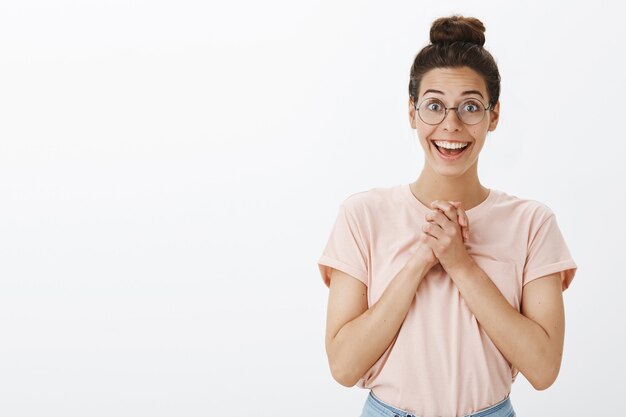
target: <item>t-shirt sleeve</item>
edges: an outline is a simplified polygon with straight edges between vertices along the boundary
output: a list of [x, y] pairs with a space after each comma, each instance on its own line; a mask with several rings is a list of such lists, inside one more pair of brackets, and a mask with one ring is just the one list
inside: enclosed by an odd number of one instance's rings
[[536, 232], [532, 235], [523, 272], [523, 286], [534, 280], [556, 272], [560, 272], [562, 287], [562, 291], [566, 291], [573, 279], [577, 269], [577, 265], [573, 259], [558, 225], [555, 214], [549, 210], [547, 216], [540, 225]]
[[367, 247], [363, 238], [363, 234], [354, 216], [346, 206], [345, 203], [340, 204], [337, 216], [334, 224], [331, 230], [330, 236], [321, 256], [318, 260], [318, 265], [324, 284], [330, 288], [330, 276], [333, 268], [346, 273], [368, 285], [368, 252]]

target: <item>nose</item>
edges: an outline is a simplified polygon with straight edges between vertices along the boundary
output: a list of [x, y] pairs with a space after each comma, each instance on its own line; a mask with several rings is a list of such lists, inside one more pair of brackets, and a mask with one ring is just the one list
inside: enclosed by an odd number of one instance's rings
[[446, 130], [460, 130], [463, 124], [460, 119], [459, 119], [455, 109], [449, 108], [446, 115], [441, 123], [445, 131]]

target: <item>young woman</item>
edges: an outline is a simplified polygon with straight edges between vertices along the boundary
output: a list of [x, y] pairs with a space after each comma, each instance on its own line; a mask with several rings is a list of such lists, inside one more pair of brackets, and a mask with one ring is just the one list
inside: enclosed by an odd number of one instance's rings
[[562, 292], [569, 286], [577, 269], [551, 209], [538, 201], [519, 198], [481, 184], [477, 172], [479, 155], [488, 132], [496, 129], [499, 116], [500, 75], [492, 55], [483, 48], [485, 27], [478, 19], [455, 16], [434, 20], [430, 33], [431, 44], [421, 49], [412, 66], [409, 87], [409, 120], [424, 150], [424, 167], [416, 182], [354, 193], [342, 201], [329, 240], [317, 264], [329, 292], [327, 318], [326, 347], [331, 373], [341, 385], [370, 389], [361, 417], [389, 416], [450, 417], [476, 416], [503, 417], [516, 416], [508, 395], [518, 372], [522, 372], [536, 390], [546, 389], [555, 381], [560, 368], [564, 339], [564, 308]]

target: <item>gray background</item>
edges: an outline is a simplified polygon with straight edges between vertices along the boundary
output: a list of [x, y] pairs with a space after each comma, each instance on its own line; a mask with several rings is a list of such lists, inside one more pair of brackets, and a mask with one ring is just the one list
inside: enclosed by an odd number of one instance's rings
[[422, 169], [423, 155], [407, 120], [407, 82], [413, 56], [428, 43], [429, 26], [436, 17], [457, 13], [480, 18], [486, 26], [486, 47], [497, 60], [502, 77], [501, 121], [482, 149], [478, 171], [483, 184], [521, 197], [539, 200], [553, 209], [579, 269], [566, 293], [566, 336], [563, 363], [557, 382], [546, 391], [535, 391], [520, 373], [510, 396], [518, 416], [597, 415], [621, 410], [625, 361], [623, 254], [625, 205], [623, 44], [626, 36], [619, 2], [527, 2], [523, 5], [497, 2], [339, 2], [245, 1], [228, 3], [200, 1], [28, 1], [0, 2], [0, 414], [4, 416], [253, 416], [359, 416], [367, 391], [339, 386], [330, 375], [323, 346], [327, 295], [316, 265], [342, 199], [355, 192], [413, 181]]

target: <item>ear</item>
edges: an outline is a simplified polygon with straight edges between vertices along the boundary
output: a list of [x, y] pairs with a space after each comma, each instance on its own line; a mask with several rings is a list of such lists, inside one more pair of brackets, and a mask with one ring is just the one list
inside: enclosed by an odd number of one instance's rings
[[492, 131], [495, 130], [499, 120], [500, 105], [500, 101], [499, 100], [490, 112], [490, 121], [488, 131]]
[[415, 116], [415, 109], [411, 98], [410, 96], [408, 101], [409, 111], [409, 121], [412, 129], [416, 129]]

